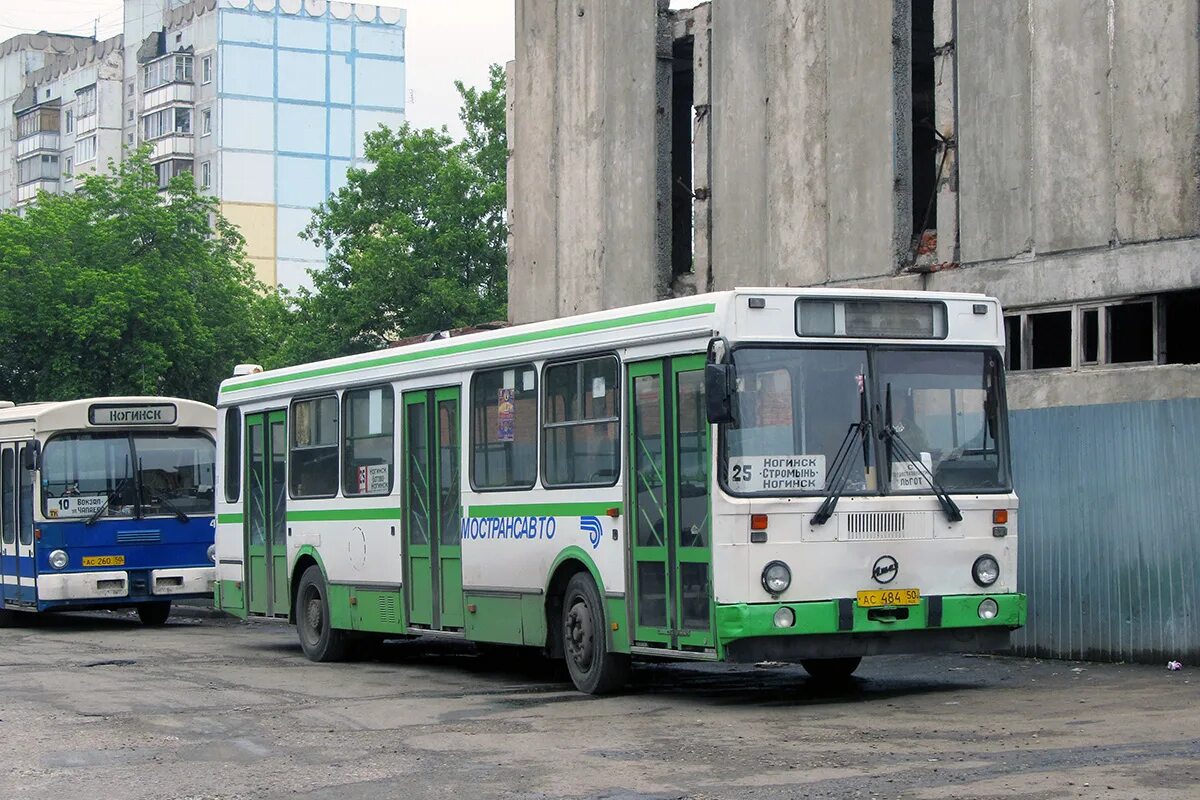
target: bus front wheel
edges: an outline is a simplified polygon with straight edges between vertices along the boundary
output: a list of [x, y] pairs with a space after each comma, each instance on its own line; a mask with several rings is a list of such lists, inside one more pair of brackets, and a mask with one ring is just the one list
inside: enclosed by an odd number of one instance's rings
[[563, 597], [562, 624], [563, 649], [571, 679], [579, 691], [589, 694], [605, 694], [620, 688], [628, 680], [629, 656], [622, 654], [609, 652], [601, 596], [594, 582], [586, 572], [579, 572], [572, 576], [568, 583]]
[[160, 602], [144, 603], [137, 606], [136, 609], [140, 620], [144, 626], [161, 626], [165, 624], [169, 616], [171, 608], [171, 603], [169, 602]]
[[301, 645], [306, 657], [315, 662], [329, 662], [343, 660], [347, 655], [349, 639], [346, 631], [333, 628], [331, 624], [327, 589], [319, 566], [314, 564], [308, 567], [302, 575], [296, 594], [295, 620]]
[[801, 660], [801, 665], [814, 680], [825, 682], [835, 682], [848, 680], [860, 665], [862, 657], [845, 657], [841, 658], [808, 659]]

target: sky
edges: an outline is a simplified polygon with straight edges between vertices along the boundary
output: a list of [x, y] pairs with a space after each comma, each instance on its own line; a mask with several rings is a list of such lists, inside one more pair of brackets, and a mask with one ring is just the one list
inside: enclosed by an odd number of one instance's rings
[[[488, 67], [493, 63], [504, 64], [514, 57], [514, 0], [377, 0], [376, 5], [400, 7], [408, 10], [406, 45], [407, 118], [416, 127], [447, 127], [456, 135], [462, 136], [463, 129], [458, 119], [459, 97], [453, 85], [455, 80], [462, 80], [468, 85], [486, 84]], [[94, 24], [101, 39], [121, 33], [123, 0], [0, 0], [0, 41], [21, 33], [44, 30], [91, 36]]]

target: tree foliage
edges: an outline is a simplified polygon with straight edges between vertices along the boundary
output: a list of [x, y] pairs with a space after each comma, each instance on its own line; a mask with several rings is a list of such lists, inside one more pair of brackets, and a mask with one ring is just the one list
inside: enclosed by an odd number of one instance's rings
[[238, 361], [259, 359], [277, 349], [271, 338], [284, 320], [284, 306], [258, 283], [246, 259], [242, 236], [220, 215], [215, 200], [197, 193], [191, 174], [176, 177], [162, 193], [145, 151], [138, 151], [105, 174], [82, 177], [74, 194], [43, 195], [22, 214], [0, 213], [0, 398], [18, 401], [59, 399], [114, 394], [153, 394], [176, 395], [213, 402], [218, 384]]
[[366, 136], [365, 155], [370, 167], [349, 171], [347, 184], [318, 208], [305, 235], [328, 251], [328, 267], [313, 274], [313, 291], [301, 290], [294, 298], [296, 318], [283, 356], [289, 362], [304, 361], [376, 349], [397, 338], [501, 319], [506, 316], [506, 157], [504, 72], [493, 65], [488, 88], [481, 90], [455, 83], [463, 102], [460, 115], [467, 136], [457, 143], [445, 129], [380, 128]]

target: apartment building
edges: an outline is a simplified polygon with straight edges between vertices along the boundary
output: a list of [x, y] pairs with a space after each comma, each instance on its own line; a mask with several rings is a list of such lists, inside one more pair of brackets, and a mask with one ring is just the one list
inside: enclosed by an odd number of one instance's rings
[[264, 283], [294, 288], [308, 283], [308, 270], [323, 266], [325, 253], [300, 237], [315, 207], [344, 183], [347, 170], [362, 160], [364, 134], [381, 124], [393, 127], [403, 124], [405, 99], [405, 12], [396, 8], [316, 0], [125, 0], [123, 33], [104, 41], [51, 35], [21, 36], [0, 44], [0, 89], [12, 100], [7, 113], [0, 115], [0, 161], [0, 209], [35, 202], [39, 192], [70, 192], [84, 172], [104, 170], [131, 149], [148, 143], [160, 185], [189, 172], [200, 188], [218, 197], [223, 214], [241, 229], [258, 276]]

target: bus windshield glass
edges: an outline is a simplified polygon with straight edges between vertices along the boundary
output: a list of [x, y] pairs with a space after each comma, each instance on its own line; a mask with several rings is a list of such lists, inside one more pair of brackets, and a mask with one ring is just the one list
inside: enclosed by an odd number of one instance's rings
[[[725, 489], [735, 495], [823, 495], [833, 486], [839, 451], [843, 451], [844, 494], [933, 493], [929, 474], [948, 492], [1000, 491], [1008, 488], [1003, 427], [998, 424], [1000, 382], [998, 358], [990, 351], [904, 348], [813, 348], [739, 347], [733, 353], [737, 384], [734, 398], [735, 422], [724, 427], [721, 476]], [[878, 437], [889, 419], [899, 440], [913, 453], [918, 464], [906, 458], [898, 444]], [[853, 430], [865, 418], [872, 426], [865, 437]]]
[[213, 482], [215, 447], [211, 439], [202, 434], [189, 432], [167, 433], [138, 432], [134, 433], [63, 433], [50, 439], [43, 451], [41, 475], [44, 513], [48, 519], [88, 518], [97, 513], [106, 517], [137, 517], [211, 512], [213, 501]]

